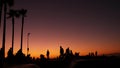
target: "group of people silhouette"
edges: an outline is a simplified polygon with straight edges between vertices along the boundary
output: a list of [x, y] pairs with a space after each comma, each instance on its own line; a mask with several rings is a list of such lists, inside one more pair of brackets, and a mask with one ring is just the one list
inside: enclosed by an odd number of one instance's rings
[[[31, 57], [30, 54], [26, 55], [23, 53], [21, 49], [18, 50], [16, 54], [13, 54], [12, 48], [9, 49], [7, 53], [7, 57], [5, 58], [4, 59], [4, 65], [8, 66], [12, 65], [27, 64], [34, 64], [41, 65], [39, 66], [44, 68], [47, 67], [46, 68], [50, 65], [51, 67], [51, 60], [53, 63], [57, 63], [59, 64], [60, 62], [60, 66], [67, 66], [73, 58], [74, 57], [76, 56], [76, 55], [72, 53], [72, 50], [69, 49], [69, 47], [67, 48], [65, 52], [64, 53], [64, 49], [61, 45], [60, 48], [60, 52], [59, 50], [60, 54], [59, 57], [54, 59], [54, 62], [53, 61], [53, 59], [50, 58], [50, 53], [49, 48], [46, 52], [46, 58], [45, 55], [42, 54], [41, 53], [39, 58]], [[1, 67], [3, 63], [2, 62], [2, 58], [1, 60], [2, 56], [2, 51], [0, 48], [0, 66], [1, 64], [0, 68]], [[47, 64], [48, 66], [45, 65]], [[79, 56], [78, 54], [77, 57], [78, 56]]]

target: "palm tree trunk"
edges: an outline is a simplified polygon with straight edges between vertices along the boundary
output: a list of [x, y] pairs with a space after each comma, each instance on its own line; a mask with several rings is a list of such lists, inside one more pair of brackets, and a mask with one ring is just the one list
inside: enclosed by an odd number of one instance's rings
[[1, 23], [2, 13], [3, 1], [4, 0], [0, 0], [0, 29], [1, 27]]
[[3, 34], [2, 47], [2, 51], [3, 55], [2, 60], [4, 66], [5, 53], [5, 45], [6, 33], [6, 15], [7, 9], [7, 5], [8, 4], [4, 3], [4, 19], [3, 30]]
[[14, 17], [12, 17], [12, 54], [13, 54], [14, 42]]
[[22, 16], [22, 22], [21, 33], [21, 50], [22, 52], [22, 48], [23, 40], [23, 34], [24, 22], [24, 16]]

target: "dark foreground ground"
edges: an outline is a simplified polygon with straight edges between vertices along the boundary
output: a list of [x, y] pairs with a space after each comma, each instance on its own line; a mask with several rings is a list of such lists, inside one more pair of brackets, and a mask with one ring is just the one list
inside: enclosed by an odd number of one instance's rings
[[73, 65], [72, 68], [120, 68], [120, 58], [104, 58], [102, 59], [91, 59], [82, 61], [78, 61], [75, 65], [74, 63], [74, 67]]
[[51, 60], [47, 61], [40, 63], [42, 62], [38, 63], [40, 62], [33, 64], [35, 63], [29, 64], [25, 64], [10, 66], [5, 67], [8, 68], [120, 68], [120, 58], [111, 57], [109, 58], [89, 58], [91, 59], [87, 58], [88, 59], [84, 58], [80, 58], [74, 59], [71, 61], [63, 61]]

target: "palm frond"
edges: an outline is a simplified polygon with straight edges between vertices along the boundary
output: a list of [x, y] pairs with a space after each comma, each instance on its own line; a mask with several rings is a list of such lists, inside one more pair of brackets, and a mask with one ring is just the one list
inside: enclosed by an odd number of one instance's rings
[[27, 10], [26, 9], [22, 9], [19, 11], [19, 15], [20, 14], [25, 17], [26, 17]]
[[16, 10], [10, 9], [8, 13], [6, 14], [10, 15], [6, 18], [16, 17], [17, 18], [20, 16], [18, 10]]
[[11, 6], [10, 7], [14, 5], [14, 0], [6, 0], [6, 3], [9, 5], [7, 6]]

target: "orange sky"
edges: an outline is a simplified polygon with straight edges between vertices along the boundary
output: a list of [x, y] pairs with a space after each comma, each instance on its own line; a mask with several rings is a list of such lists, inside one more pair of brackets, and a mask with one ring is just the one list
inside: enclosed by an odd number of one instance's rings
[[[119, 38], [111, 37], [104, 36], [104, 37], [99, 36], [97, 37], [92, 35], [92, 37], [90, 36], [83, 36], [77, 37], [80, 35], [72, 36], [69, 34], [70, 35], [65, 35], [63, 32], [63, 35], [59, 34], [48, 34], [48, 35], [43, 33], [44, 36], [41, 35], [41, 31], [40, 33], [36, 31], [35, 35], [33, 30], [33, 32], [31, 31], [32, 32], [29, 38], [30, 40], [29, 39], [30, 52], [31, 56], [38, 57], [39, 57], [41, 53], [42, 54], [46, 55], [46, 50], [49, 49], [50, 51], [50, 57], [54, 57], [59, 56], [59, 46], [61, 45], [65, 50], [68, 47], [73, 50], [73, 54], [75, 52], [80, 52], [80, 55], [87, 55], [89, 51], [90, 52], [93, 52], [97, 50], [98, 52], [98, 54], [105, 54], [117, 52], [120, 52], [120, 45], [119, 47], [120, 43], [119, 40], [120, 40]], [[14, 53], [16, 53], [20, 47], [20, 31], [16, 31], [18, 32], [15, 32], [15, 42]], [[6, 52], [7, 52], [11, 45], [11, 35], [10, 28], [7, 29], [9, 30], [6, 30], [10, 33], [8, 35], [7, 33], [6, 48]], [[23, 50], [26, 55], [27, 51], [26, 53], [27, 41], [27, 32], [25, 29], [24, 35], [24, 39]]]

